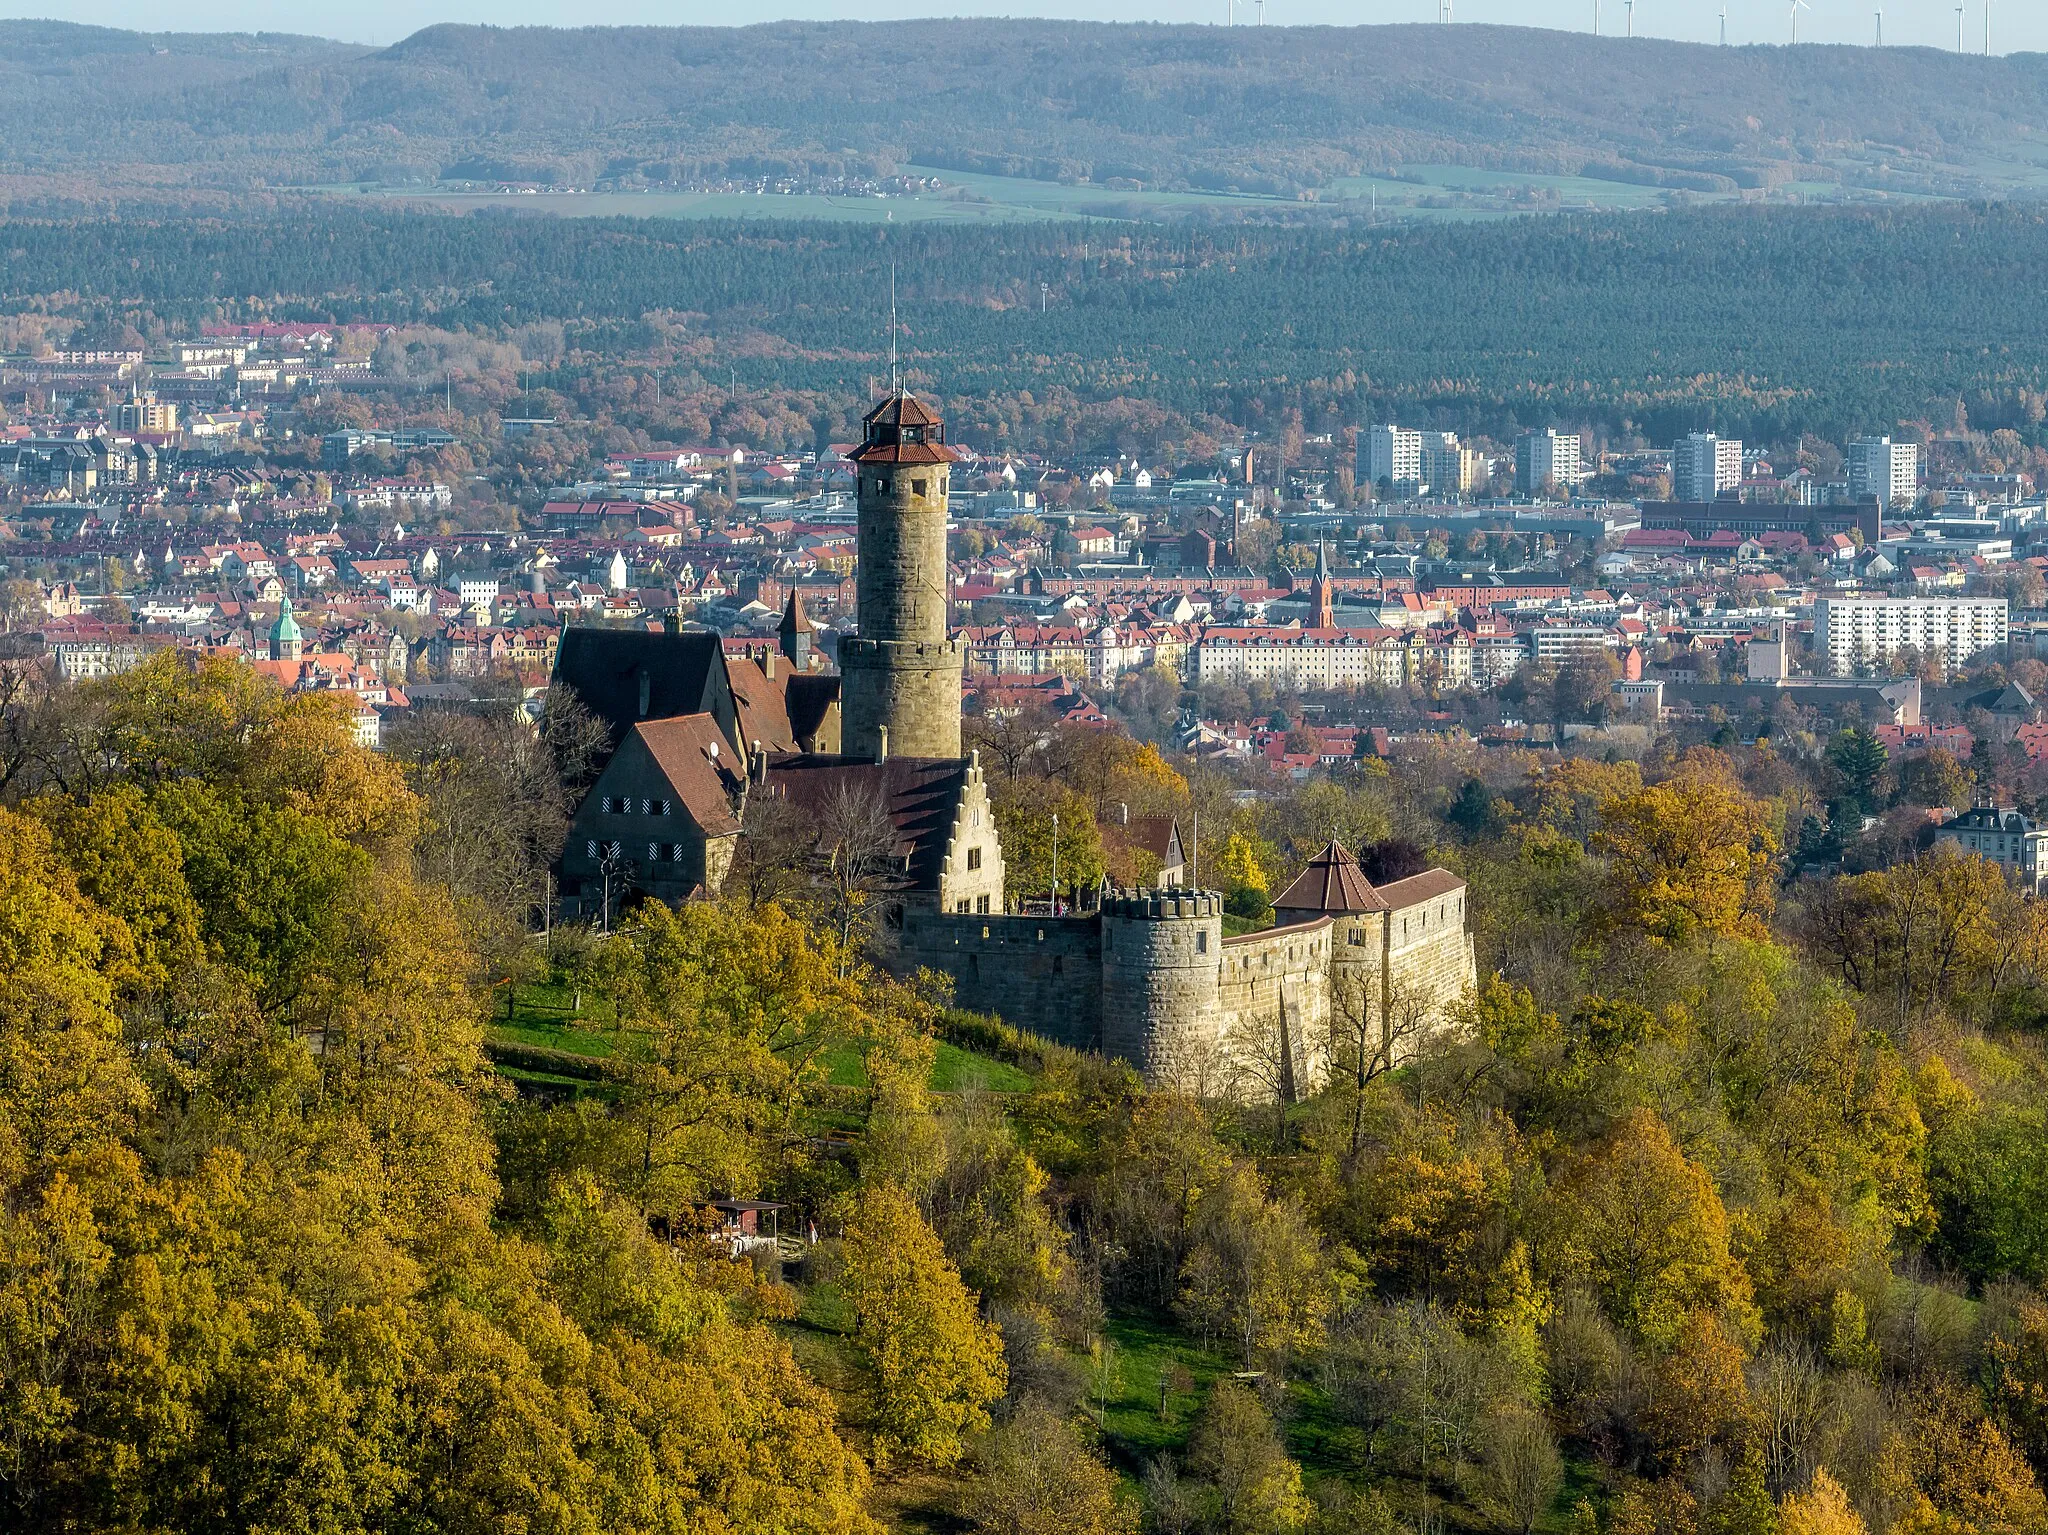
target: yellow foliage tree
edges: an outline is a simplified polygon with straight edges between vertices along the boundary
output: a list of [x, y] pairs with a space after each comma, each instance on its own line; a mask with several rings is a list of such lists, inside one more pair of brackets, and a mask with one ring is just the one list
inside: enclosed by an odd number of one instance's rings
[[1624, 1117], [1565, 1174], [1553, 1198], [1554, 1242], [1551, 1259], [1566, 1277], [1588, 1283], [1616, 1324], [1660, 1352], [1677, 1344], [1694, 1312], [1719, 1310], [1739, 1338], [1752, 1338], [1757, 1327], [1750, 1280], [1730, 1251], [1727, 1214], [1706, 1170], [1687, 1159], [1655, 1112], [1641, 1108]]
[[1240, 832], [1231, 832], [1217, 861], [1216, 879], [1228, 890], [1251, 892], [1263, 898], [1270, 895], [1269, 881], [1258, 848], [1250, 838]]
[[842, 1287], [855, 1315], [854, 1341], [872, 1376], [874, 1440], [882, 1458], [899, 1453], [936, 1465], [950, 1465], [962, 1458], [966, 1436], [989, 1427], [988, 1406], [1002, 1395], [1007, 1378], [1000, 1333], [977, 1314], [976, 1303], [936, 1236], [907, 1195], [894, 1185], [878, 1184], [861, 1190], [846, 1223]]
[[1763, 809], [1736, 789], [1700, 776], [1687, 774], [1604, 801], [1593, 847], [1608, 857], [1612, 873], [1604, 918], [1610, 927], [1636, 930], [1664, 942], [1681, 943], [1698, 935], [1768, 937], [1765, 921], [1774, 907], [1773, 869], [1778, 844]]
[[1811, 1488], [1807, 1492], [1790, 1496], [1784, 1500], [1780, 1513], [1780, 1535], [1866, 1535], [1866, 1524], [1850, 1504], [1842, 1486], [1824, 1468], [1816, 1471]]

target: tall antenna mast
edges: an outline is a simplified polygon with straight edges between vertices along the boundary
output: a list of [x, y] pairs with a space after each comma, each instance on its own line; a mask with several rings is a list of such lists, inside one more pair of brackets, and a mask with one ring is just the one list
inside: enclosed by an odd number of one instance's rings
[[890, 333], [891, 355], [891, 383], [892, 393], [901, 393], [898, 345], [898, 329], [895, 287], [896, 267], [893, 261], [890, 268]]

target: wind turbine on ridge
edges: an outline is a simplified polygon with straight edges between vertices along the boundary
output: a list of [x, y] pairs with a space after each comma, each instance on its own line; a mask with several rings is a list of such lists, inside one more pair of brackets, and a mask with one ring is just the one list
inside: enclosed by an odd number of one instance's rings
[[1881, 6], [1876, 9], [1876, 23], [1875, 46], [1881, 49], [1884, 45], [1883, 34], [1883, 10]]
[[1636, 0], [1624, 0], [1626, 13], [1626, 37], [1633, 38], [1633, 8]]
[[1727, 47], [1727, 10], [1724, 2], [1719, 13], [1720, 31], [1720, 46]]
[[1965, 13], [1965, 5], [1959, 1], [1955, 8], [1958, 24], [1958, 54], [1965, 52], [1964, 37]]
[[1800, 9], [1812, 9], [1811, 5], [1805, 0], [1792, 0], [1789, 13], [1790, 41], [1792, 46], [1796, 46], [1797, 40], [1797, 19]]

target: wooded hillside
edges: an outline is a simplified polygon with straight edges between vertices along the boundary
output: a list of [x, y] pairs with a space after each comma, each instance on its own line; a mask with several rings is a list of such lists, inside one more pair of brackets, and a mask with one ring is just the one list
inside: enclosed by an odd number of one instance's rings
[[[0, 312], [30, 314], [43, 335], [158, 343], [212, 319], [386, 320], [511, 341], [549, 366], [538, 382], [559, 397], [543, 413], [579, 418], [623, 404], [631, 426], [687, 439], [710, 430], [663, 401], [724, 411], [737, 392], [760, 420], [730, 424], [756, 446], [785, 412], [803, 440], [839, 441], [887, 368], [887, 296], [894, 267], [912, 384], [940, 398], [969, 441], [991, 448], [1109, 444], [1147, 454], [1226, 422], [1276, 432], [1292, 409], [1312, 434], [1398, 414], [1470, 432], [1631, 422], [1656, 439], [1709, 423], [1756, 442], [1883, 430], [1908, 417], [1953, 426], [1958, 402], [1978, 428], [2038, 429], [2048, 374], [2027, 340], [2048, 330], [2048, 219], [2021, 207], [1909, 210], [1723, 210], [1640, 218], [1575, 216], [1351, 234], [1329, 231], [1188, 232], [1133, 225], [1057, 224], [990, 229], [392, 215], [343, 211], [254, 222], [135, 221], [0, 224]], [[459, 392], [479, 371], [450, 359]]]
[[1499, 166], [1704, 191], [1812, 182], [1961, 195], [2040, 181], [2041, 157], [2028, 132], [2048, 108], [2048, 79], [2032, 56], [1983, 59], [1922, 49], [1725, 47], [1504, 27], [1229, 28], [971, 19], [877, 23], [779, 23], [760, 27], [543, 29], [434, 26], [379, 52], [284, 38], [155, 37], [43, 22], [0, 24], [0, 168], [17, 177], [226, 190], [339, 181], [495, 177], [626, 185], [732, 173], [878, 171], [909, 161], [1047, 179], [1290, 192], [1408, 164]]

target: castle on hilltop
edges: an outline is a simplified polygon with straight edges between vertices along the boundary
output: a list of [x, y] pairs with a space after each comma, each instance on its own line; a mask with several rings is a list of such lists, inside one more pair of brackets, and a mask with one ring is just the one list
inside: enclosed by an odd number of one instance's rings
[[856, 794], [880, 803], [895, 834], [899, 874], [882, 937], [891, 966], [950, 975], [958, 1002], [1070, 1045], [1127, 1059], [1151, 1080], [1209, 1093], [1288, 1101], [1325, 1079], [1340, 1035], [1400, 1055], [1476, 979], [1463, 880], [1440, 868], [1374, 887], [1349, 851], [1333, 841], [1276, 902], [1273, 928], [1226, 938], [1219, 894], [1178, 888], [1103, 893], [1097, 910], [1053, 917], [1006, 914], [1002, 850], [978, 757], [961, 752], [963, 643], [951, 632], [946, 539], [950, 465], [960, 457], [931, 409], [899, 388], [870, 410], [852, 457], [858, 477], [857, 633], [841, 640], [836, 677], [813, 651], [801, 606], [792, 595], [777, 646], [733, 649], [713, 634], [572, 628], [559, 646], [556, 679], [610, 728], [613, 753], [574, 816], [558, 871], [563, 915], [608, 918], [631, 892], [677, 902], [718, 891], [730, 871], [750, 801], [783, 800], [820, 825]]

